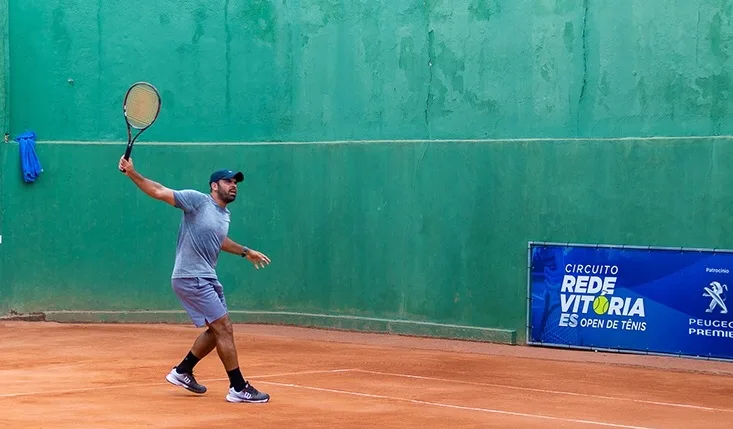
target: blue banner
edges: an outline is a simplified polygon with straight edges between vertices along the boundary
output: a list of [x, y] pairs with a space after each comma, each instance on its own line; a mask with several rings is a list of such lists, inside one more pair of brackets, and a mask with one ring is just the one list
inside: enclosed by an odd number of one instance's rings
[[531, 265], [529, 283], [530, 302], [528, 343], [596, 349], [609, 349], [648, 353], [658, 353], [727, 359], [733, 359], [733, 300], [727, 300], [733, 284], [733, 253], [695, 250], [640, 248], [530, 243]]

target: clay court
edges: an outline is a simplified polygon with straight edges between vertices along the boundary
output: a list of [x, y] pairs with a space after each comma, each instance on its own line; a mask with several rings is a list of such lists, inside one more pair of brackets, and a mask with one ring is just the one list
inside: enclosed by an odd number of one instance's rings
[[[409, 0], [386, 1], [288, 0], [150, 1], [0, 0], [0, 343], [0, 429], [245, 428], [733, 429], [733, 21], [733, 1]], [[194, 360], [216, 342], [218, 349], [195, 366], [195, 378], [209, 389], [201, 396], [165, 381], [172, 367], [184, 362], [170, 379], [202, 391], [187, 375]], [[272, 398], [268, 403], [230, 403], [225, 400], [231, 381], [241, 401], [265, 401], [241, 377]], [[217, 325], [195, 345], [201, 319]], [[234, 322], [236, 364], [224, 309]], [[666, 357], [616, 352], [673, 353]]]
[[729, 363], [667, 357], [595, 353], [458, 341], [259, 325], [235, 325], [235, 333], [244, 375], [258, 388], [271, 394], [272, 400], [266, 404], [229, 404], [223, 399], [229, 384], [217, 357], [212, 353], [196, 367], [196, 376], [209, 390], [202, 397], [166, 383], [164, 376], [188, 349], [198, 330], [180, 325], [76, 324], [13, 321], [0, 323], [0, 377], [4, 384], [0, 397], [0, 421], [8, 428], [219, 428], [242, 427], [273, 428], [432, 428], [618, 428], [681, 429], [729, 427], [733, 417], [733, 368]]

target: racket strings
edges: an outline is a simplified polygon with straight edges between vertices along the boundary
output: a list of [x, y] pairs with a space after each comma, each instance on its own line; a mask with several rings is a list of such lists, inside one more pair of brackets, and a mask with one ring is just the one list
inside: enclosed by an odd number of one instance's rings
[[140, 85], [131, 89], [126, 102], [125, 110], [128, 121], [132, 127], [139, 128], [144, 128], [150, 126], [155, 120], [158, 114], [159, 100], [157, 93], [144, 86]]

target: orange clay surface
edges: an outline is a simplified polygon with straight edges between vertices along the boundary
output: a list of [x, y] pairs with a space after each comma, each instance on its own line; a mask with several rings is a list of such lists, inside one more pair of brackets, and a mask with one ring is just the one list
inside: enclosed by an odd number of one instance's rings
[[186, 353], [200, 330], [183, 325], [63, 324], [40, 322], [0, 322], [0, 428], [422, 428], [653, 428], [704, 429], [733, 427], [733, 363], [560, 350], [455, 341], [256, 325], [234, 325], [242, 372], [255, 386], [273, 396], [268, 404], [234, 404], [224, 401], [229, 382], [215, 351], [195, 368], [196, 377], [209, 391], [200, 396], [166, 383], [164, 376]]

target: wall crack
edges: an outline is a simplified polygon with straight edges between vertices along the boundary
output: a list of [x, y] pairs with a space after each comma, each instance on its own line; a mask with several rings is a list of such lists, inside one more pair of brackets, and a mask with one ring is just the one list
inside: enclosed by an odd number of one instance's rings
[[430, 126], [429, 122], [432, 93], [433, 68], [435, 55], [434, 48], [434, 30], [430, 30], [428, 33], [428, 84], [426, 100], [425, 105], [425, 122], [428, 129], [428, 135], [430, 135]]
[[583, 65], [583, 71], [581, 88], [578, 103], [578, 107], [576, 131], [579, 135], [581, 117], [582, 105], [585, 95], [587, 84], [588, 61], [587, 60], [587, 20], [588, 16], [589, 0], [583, 0], [583, 20], [581, 37], [582, 39]]

